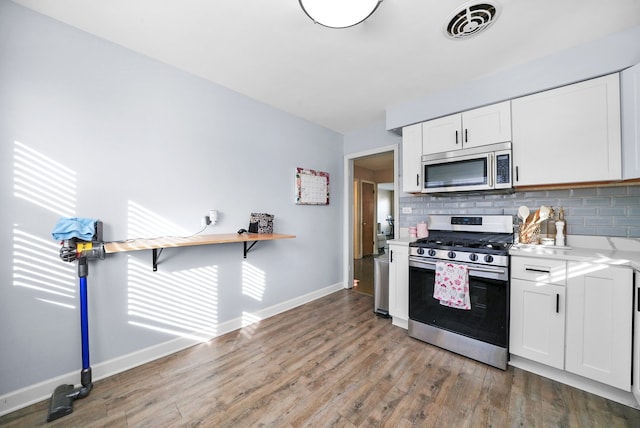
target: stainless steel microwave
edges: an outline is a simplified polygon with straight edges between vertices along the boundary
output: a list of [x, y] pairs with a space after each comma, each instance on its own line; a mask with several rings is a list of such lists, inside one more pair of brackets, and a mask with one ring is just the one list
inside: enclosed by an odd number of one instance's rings
[[510, 189], [513, 187], [512, 178], [512, 155], [511, 142], [502, 143], [422, 156], [422, 193], [434, 193]]

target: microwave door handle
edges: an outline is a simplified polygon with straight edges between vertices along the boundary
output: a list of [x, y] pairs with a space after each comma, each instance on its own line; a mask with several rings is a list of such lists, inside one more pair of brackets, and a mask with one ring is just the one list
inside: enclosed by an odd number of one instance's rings
[[494, 170], [494, 161], [493, 163], [494, 154], [490, 153], [487, 158], [488, 168], [487, 167], [488, 173], [488, 185], [490, 189], [494, 189], [494, 178], [496, 174]]

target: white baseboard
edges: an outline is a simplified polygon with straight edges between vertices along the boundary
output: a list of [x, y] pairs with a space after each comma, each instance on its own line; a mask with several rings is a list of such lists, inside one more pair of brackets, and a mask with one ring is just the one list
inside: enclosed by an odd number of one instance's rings
[[408, 330], [408, 319], [405, 319], [396, 317], [392, 317], [392, 325]]
[[[92, 366], [92, 381], [100, 380], [193, 346], [203, 342], [181, 337], [165, 342], [110, 360]], [[80, 368], [77, 370], [0, 396], [0, 416], [4, 415], [49, 398], [56, 387], [62, 384], [75, 384], [79, 378]], [[261, 310], [251, 315], [257, 319], [265, 319], [335, 292], [346, 288], [342, 282], [332, 285]], [[216, 329], [216, 334], [212, 339], [243, 327], [243, 321], [241, 317], [219, 324]]]
[[519, 368], [559, 382], [605, 398], [633, 408], [640, 409], [640, 405], [635, 399], [632, 393], [616, 388], [561, 370], [520, 357], [514, 355], [510, 355], [509, 365]]

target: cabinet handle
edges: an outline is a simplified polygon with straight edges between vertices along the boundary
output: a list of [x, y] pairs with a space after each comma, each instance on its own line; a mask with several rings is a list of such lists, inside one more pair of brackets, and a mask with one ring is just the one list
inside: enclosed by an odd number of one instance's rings
[[419, 174], [416, 174], [416, 186], [419, 186], [420, 185], [420, 181]]
[[640, 312], [640, 288], [638, 288], [636, 289], [637, 303], [637, 312]]
[[456, 129], [455, 133], [456, 139], [456, 144], [459, 144], [458, 139], [458, 132]]
[[464, 142], [468, 142], [468, 131], [465, 127], [465, 138]]
[[519, 169], [517, 165], [515, 169], [517, 171], [515, 171], [516, 173], [516, 181], [519, 181]]
[[556, 313], [559, 313], [559, 295], [560, 294], [556, 293]]
[[525, 267], [525, 271], [541, 273], [545, 273], [550, 274], [550, 269], [540, 268], [529, 267]]
[[390, 263], [394, 262], [393, 261], [393, 250], [390, 250]]

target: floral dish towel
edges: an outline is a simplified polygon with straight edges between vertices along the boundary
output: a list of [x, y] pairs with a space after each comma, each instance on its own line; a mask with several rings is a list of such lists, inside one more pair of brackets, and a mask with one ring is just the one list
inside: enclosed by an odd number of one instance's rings
[[468, 266], [445, 262], [436, 262], [435, 280], [433, 298], [440, 300], [440, 304], [454, 308], [466, 310], [471, 310], [471, 305], [469, 291]]

